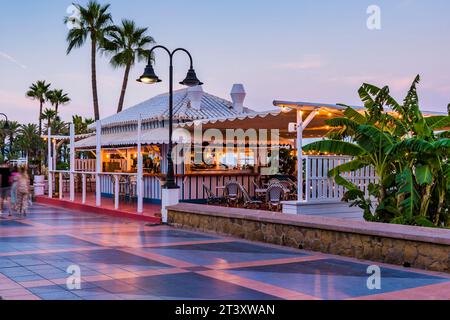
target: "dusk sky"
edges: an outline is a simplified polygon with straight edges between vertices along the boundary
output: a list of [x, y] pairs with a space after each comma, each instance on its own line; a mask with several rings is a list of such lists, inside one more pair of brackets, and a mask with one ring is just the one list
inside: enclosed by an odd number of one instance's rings
[[[357, 90], [363, 82], [390, 86], [394, 96], [401, 100], [416, 74], [423, 76], [419, 89], [422, 110], [445, 111], [450, 99], [450, 2], [446, 0], [375, 0], [317, 1], [283, 0], [278, 1], [244, 0], [182, 0], [110, 0], [99, 2], [111, 4], [111, 12], [116, 23], [125, 18], [134, 19], [139, 26], [146, 27], [157, 42], [172, 48], [183, 46], [193, 54], [197, 74], [204, 83], [204, 91], [228, 99], [232, 83], [243, 83], [247, 91], [246, 106], [256, 110], [274, 109], [271, 102], [275, 99], [360, 105]], [[68, 92], [73, 101], [62, 109], [62, 119], [68, 121], [73, 113], [93, 117], [90, 78], [90, 59], [88, 46], [75, 50], [67, 57], [65, 39], [68, 29], [62, 22], [71, 1], [59, 0], [30, 0], [12, 1], [0, 0], [0, 112], [6, 112], [11, 119], [23, 122], [36, 122], [38, 117], [38, 103], [25, 98], [26, 89], [37, 80], [45, 80]], [[98, 68], [99, 97], [102, 118], [116, 111], [124, 69], [115, 70], [109, 65], [107, 57], [100, 57]], [[165, 82], [154, 86], [144, 86], [134, 81], [143, 70], [144, 64], [137, 65], [132, 71], [125, 103], [128, 107], [168, 90], [168, 60], [162, 53], [157, 53], [156, 71]], [[381, 30], [369, 30], [365, 24], [369, 15], [365, 12], [370, 4], [381, 7]], [[182, 81], [188, 68], [187, 58], [181, 55], [175, 61], [175, 80]]]

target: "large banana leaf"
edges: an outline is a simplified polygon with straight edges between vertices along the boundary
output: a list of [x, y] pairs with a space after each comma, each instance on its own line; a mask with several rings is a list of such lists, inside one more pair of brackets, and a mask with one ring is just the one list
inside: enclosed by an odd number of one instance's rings
[[450, 130], [446, 131], [444, 131], [439, 133], [436, 135], [438, 139], [439, 138], [450, 138]]
[[418, 85], [420, 81], [420, 77], [421, 76], [417, 75], [412, 84], [404, 100], [404, 108], [405, 106], [407, 112], [413, 112], [415, 113], [420, 112], [418, 105], [417, 85]]
[[444, 129], [450, 127], [450, 116], [434, 116], [432, 117], [426, 117], [425, 120], [430, 129], [435, 130], [439, 130]]
[[344, 115], [348, 118], [358, 123], [359, 124], [364, 124], [367, 122], [366, 117], [351, 107], [346, 105], [340, 105], [346, 107], [346, 110], [344, 111]]
[[305, 152], [312, 151], [324, 153], [327, 152], [333, 154], [353, 156], [354, 157], [362, 155], [365, 153], [365, 150], [355, 144], [343, 141], [335, 140], [324, 140], [322, 141], [317, 141], [305, 146], [303, 149]]
[[[385, 129], [389, 131], [390, 132], [392, 132], [395, 136], [400, 137], [404, 136], [408, 133], [408, 129], [404, 122], [402, 120], [398, 119], [393, 116], [389, 114], [384, 114], [385, 118], [388, 122], [387, 124], [388, 128]], [[391, 125], [394, 127], [390, 127]]]
[[408, 221], [412, 219], [418, 207], [419, 201], [419, 195], [415, 187], [413, 173], [410, 167], [404, 169], [402, 173], [397, 176], [397, 182], [400, 186], [398, 191], [397, 196], [404, 199], [400, 203], [400, 208], [404, 218]]
[[435, 148], [432, 143], [430, 143], [422, 139], [418, 138], [411, 138], [399, 142], [393, 145], [388, 152], [393, 155], [397, 155], [397, 157], [402, 157], [405, 152], [426, 153], [430, 154], [434, 152]]
[[344, 178], [338, 175], [339, 176], [334, 177], [334, 179], [337, 184], [342, 186], [348, 190], [359, 190], [357, 186], [352, 183]]
[[335, 177], [339, 175], [344, 172], [352, 172], [370, 165], [366, 162], [358, 159], [354, 159], [356, 160], [353, 160], [338, 166], [329, 171], [328, 176], [331, 177]]
[[326, 124], [332, 127], [347, 127], [352, 129], [355, 130], [358, 128], [359, 124], [355, 121], [351, 120], [347, 118], [341, 117], [337, 117], [339, 118], [334, 118], [326, 120]]
[[431, 184], [433, 181], [433, 175], [431, 167], [428, 165], [420, 165], [422, 166], [417, 166], [415, 169], [415, 174], [417, 183], [420, 185]]
[[365, 106], [368, 110], [371, 110], [375, 104], [375, 102], [373, 98], [372, 99], [372, 95], [376, 95], [378, 94], [380, 90], [378, 87], [365, 83], [359, 88], [358, 93]]
[[437, 150], [443, 153], [444, 155], [449, 156], [450, 154], [450, 138], [443, 138], [432, 143], [433, 147]]
[[386, 133], [382, 131], [378, 128], [374, 126], [370, 125], [362, 125], [358, 127], [357, 132], [355, 139], [358, 145], [365, 150], [368, 154], [375, 153], [379, 153], [381, 149], [385, 154], [393, 144], [392, 138]]
[[364, 135], [372, 139], [374, 143], [378, 145], [380, 144], [384, 146], [391, 146], [394, 142], [392, 137], [388, 134], [380, 129], [374, 126], [366, 125], [360, 125], [357, 130], [360, 134]]
[[391, 107], [394, 110], [398, 112], [403, 115], [404, 113], [404, 108], [399, 104], [397, 102], [389, 93], [389, 88], [387, 87], [382, 88], [384, 89], [380, 89], [379, 87], [369, 84], [365, 83], [363, 86], [366, 92], [369, 93], [374, 96], [379, 96], [382, 91], [384, 90], [385, 91], [384, 95], [384, 99], [387, 106]]

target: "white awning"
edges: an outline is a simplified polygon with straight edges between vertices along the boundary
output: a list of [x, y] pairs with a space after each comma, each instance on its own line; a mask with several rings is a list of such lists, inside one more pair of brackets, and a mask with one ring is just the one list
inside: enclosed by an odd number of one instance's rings
[[[101, 143], [102, 147], [119, 147], [132, 146], [137, 144], [137, 132], [119, 132], [121, 133], [106, 134], [101, 136]], [[155, 128], [157, 129], [146, 130], [142, 132], [142, 139], [141, 137], [142, 144], [161, 144], [168, 143], [169, 137], [169, 132], [168, 128]], [[96, 146], [96, 137], [95, 135], [76, 142], [74, 147], [77, 149], [81, 149], [92, 148]]]

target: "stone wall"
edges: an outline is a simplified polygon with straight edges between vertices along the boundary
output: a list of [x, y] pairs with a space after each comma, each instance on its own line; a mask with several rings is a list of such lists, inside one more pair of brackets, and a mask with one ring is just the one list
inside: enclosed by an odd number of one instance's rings
[[268, 213], [260, 211], [230, 208], [224, 208], [201, 205], [184, 204], [170, 207], [168, 219], [170, 224], [176, 227], [233, 236], [254, 241], [258, 241], [325, 253], [399, 265], [409, 265], [416, 268], [450, 273], [450, 230], [443, 230], [365, 222], [360, 222], [308, 216], [294, 216]]

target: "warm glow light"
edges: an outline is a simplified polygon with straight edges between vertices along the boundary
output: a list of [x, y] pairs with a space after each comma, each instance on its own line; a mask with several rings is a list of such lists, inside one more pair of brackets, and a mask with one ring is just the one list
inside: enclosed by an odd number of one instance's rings
[[282, 112], [289, 112], [290, 110], [290, 108], [285, 106], [282, 106], [281, 108]]
[[145, 77], [141, 77], [140, 80], [142, 83], [149, 84], [153, 84], [157, 82], [158, 81], [153, 80], [155, 79]]
[[328, 116], [331, 117], [332, 115], [331, 111], [330, 113], [329, 111]]

